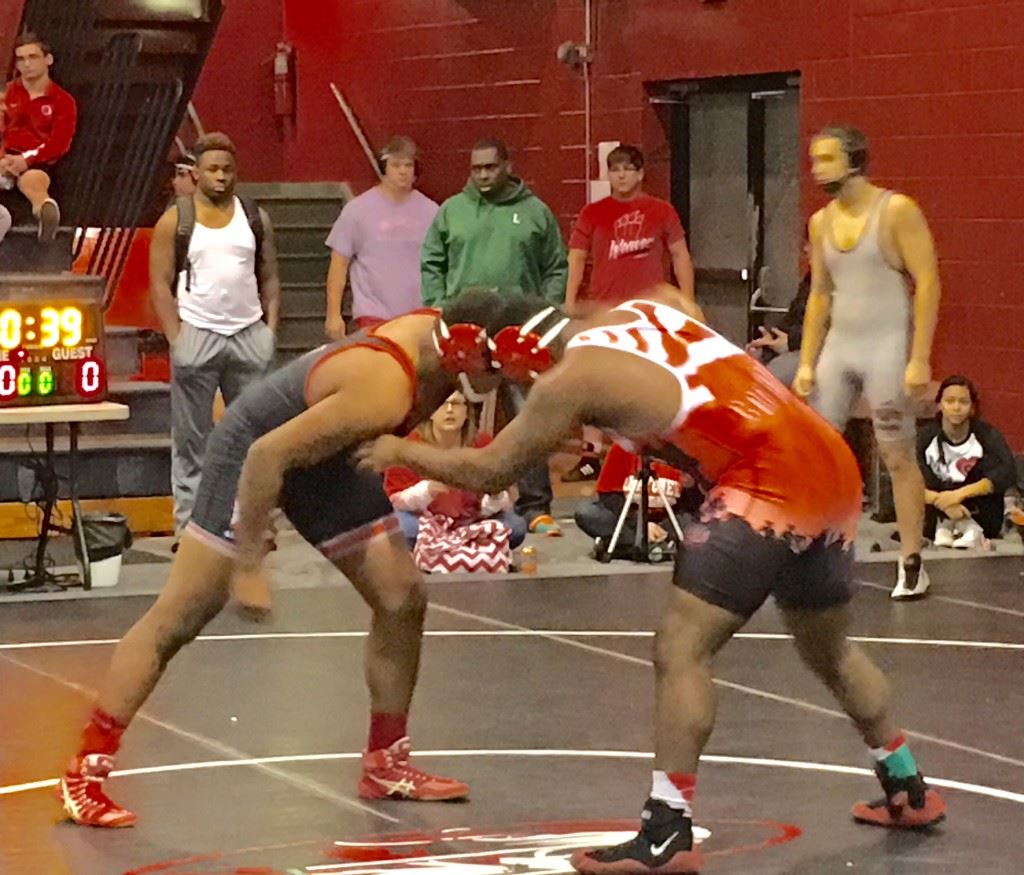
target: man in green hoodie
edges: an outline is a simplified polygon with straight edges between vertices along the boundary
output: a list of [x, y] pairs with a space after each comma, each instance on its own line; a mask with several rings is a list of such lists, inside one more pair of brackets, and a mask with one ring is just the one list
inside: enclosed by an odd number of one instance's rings
[[421, 281], [423, 303], [429, 306], [439, 306], [467, 287], [490, 287], [541, 295], [555, 305], [564, 302], [567, 274], [567, 256], [556, 218], [548, 206], [535, 196], [522, 180], [512, 175], [508, 147], [499, 139], [483, 139], [474, 145], [471, 155], [471, 175], [464, 189], [444, 202], [428, 232], [421, 251]]
[[[469, 287], [493, 287], [503, 291], [540, 295], [556, 306], [564, 303], [568, 270], [566, 251], [554, 213], [512, 172], [508, 146], [499, 139], [481, 139], [472, 148], [470, 178], [463, 191], [444, 201], [425, 238], [421, 252], [421, 291], [424, 305], [440, 306]], [[551, 514], [552, 488], [546, 462], [527, 472], [520, 481], [516, 512], [527, 519], [530, 531], [553, 536], [562, 534]], [[522, 396], [501, 398], [511, 416], [523, 401]]]

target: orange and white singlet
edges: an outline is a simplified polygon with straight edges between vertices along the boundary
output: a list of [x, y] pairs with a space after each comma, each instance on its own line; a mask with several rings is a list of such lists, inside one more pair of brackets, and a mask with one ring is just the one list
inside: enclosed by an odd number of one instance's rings
[[680, 387], [680, 408], [670, 428], [661, 435], [621, 435], [630, 442], [655, 449], [670, 444], [694, 460], [705, 477], [713, 484], [703, 511], [711, 518], [741, 517], [757, 532], [814, 539], [826, 534], [852, 543], [861, 509], [862, 491], [857, 463], [841, 434], [773, 377], [759, 362], [706, 326], [672, 307], [650, 301], [632, 300], [615, 308], [612, 312], [634, 316], [631, 322], [589, 328], [571, 339], [567, 348], [598, 347], [638, 356], [670, 372]]

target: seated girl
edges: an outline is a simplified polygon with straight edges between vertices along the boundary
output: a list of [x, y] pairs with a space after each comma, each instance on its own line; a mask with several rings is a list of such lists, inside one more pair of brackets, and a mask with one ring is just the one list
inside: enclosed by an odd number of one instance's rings
[[979, 398], [976, 388], [968, 378], [954, 374], [941, 383], [936, 398], [940, 409], [935, 420], [919, 429], [917, 441], [918, 461], [926, 484], [926, 508], [925, 533], [938, 547], [972, 548], [982, 546], [986, 538], [1000, 538], [1003, 523], [1005, 492], [1016, 484], [1016, 468], [1014, 458], [1004, 437], [997, 429], [979, 418]]
[[[416, 548], [422, 521], [431, 520], [431, 537], [437, 535], [438, 521], [448, 536], [454, 528], [465, 527], [480, 521], [494, 521], [507, 530], [509, 547], [514, 549], [522, 543], [527, 533], [527, 521], [512, 510], [513, 502], [507, 491], [492, 495], [481, 495], [452, 488], [439, 482], [423, 479], [408, 468], [394, 467], [385, 471], [384, 488], [397, 512], [401, 527], [412, 549]], [[428, 420], [409, 436], [410, 440], [423, 441], [442, 448], [456, 448], [466, 446], [485, 446], [490, 440], [489, 436], [476, 434], [475, 417], [471, 415], [466, 399], [460, 392], [454, 392]], [[423, 570], [447, 570], [440, 568], [426, 568]]]

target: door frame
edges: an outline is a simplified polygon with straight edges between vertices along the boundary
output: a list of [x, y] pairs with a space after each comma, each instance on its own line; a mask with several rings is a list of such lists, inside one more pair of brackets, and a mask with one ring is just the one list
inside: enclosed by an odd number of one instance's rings
[[[800, 90], [801, 78], [799, 71], [784, 72], [665, 81], [651, 84], [648, 89], [649, 103], [667, 105], [669, 121], [670, 179], [670, 199], [679, 214], [688, 238], [692, 225], [690, 187], [691, 178], [690, 129], [690, 99], [697, 95], [720, 94], [744, 94], [748, 96], [747, 119], [747, 196], [758, 216], [748, 265], [742, 270], [717, 267], [695, 268], [695, 279], [719, 282], [733, 282], [746, 285], [748, 306], [758, 288], [765, 262], [766, 98]], [[748, 332], [752, 335], [755, 326], [748, 316]]]

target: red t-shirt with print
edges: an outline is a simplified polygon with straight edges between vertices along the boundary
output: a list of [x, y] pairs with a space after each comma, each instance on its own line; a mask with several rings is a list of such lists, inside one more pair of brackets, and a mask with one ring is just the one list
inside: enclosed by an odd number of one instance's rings
[[676, 209], [665, 200], [643, 194], [627, 202], [608, 197], [583, 207], [570, 238], [569, 248], [587, 251], [592, 258], [592, 270], [589, 288], [581, 288], [577, 299], [612, 304], [621, 303], [661, 282], [669, 280], [667, 252], [670, 246], [686, 238]]

